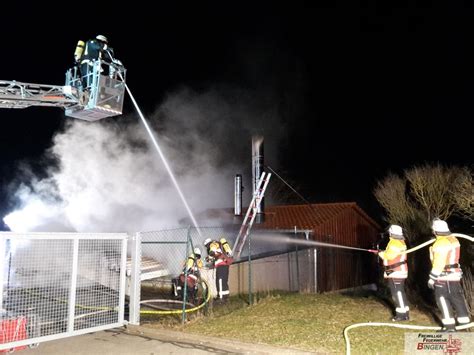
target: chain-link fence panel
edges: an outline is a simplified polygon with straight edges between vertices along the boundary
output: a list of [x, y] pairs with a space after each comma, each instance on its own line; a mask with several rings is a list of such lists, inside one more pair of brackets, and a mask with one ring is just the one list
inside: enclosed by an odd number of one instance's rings
[[[314, 292], [317, 284], [316, 255], [313, 248], [309, 247], [306, 242], [311, 231], [303, 230], [261, 230], [257, 229], [250, 234], [242, 250], [241, 258], [232, 265], [230, 279], [230, 289], [233, 294], [251, 294], [255, 292], [267, 292], [276, 290], [308, 292]], [[249, 296], [249, 302], [253, 299]]]
[[[209, 304], [210, 299], [217, 296], [215, 284], [215, 271], [206, 260], [207, 253], [204, 243], [206, 239], [219, 240], [223, 238], [234, 239], [234, 230], [220, 227], [201, 227], [199, 228], [184, 228], [145, 232], [140, 232], [141, 246], [141, 315], [165, 315], [174, 314], [183, 316], [187, 313], [195, 312]], [[196, 272], [188, 267], [194, 262], [196, 266]]]
[[[193, 228], [184, 228], [140, 233], [142, 259], [141, 314], [165, 315], [170, 314], [183, 315], [197, 310], [208, 304], [210, 300], [230, 294], [245, 294], [266, 290], [312, 291], [316, 288], [314, 252], [306, 247], [298, 245], [297, 240], [307, 240], [309, 231], [266, 231], [258, 230], [251, 234], [239, 260], [235, 260], [225, 278], [223, 287], [222, 270], [209, 260], [205, 241], [209, 240], [221, 242], [224, 238], [232, 246], [238, 233], [238, 227], [205, 227]], [[190, 282], [186, 281], [191, 276], [186, 273], [185, 263], [192, 254], [200, 262], [198, 278]], [[146, 270], [148, 265], [162, 271], [160, 276], [152, 275]], [[195, 252], [196, 247], [201, 255], [197, 257]], [[220, 276], [216, 277], [216, 271], [220, 271]], [[225, 291], [226, 286], [230, 292]]]
[[145, 232], [140, 232], [141, 246], [141, 302], [140, 314], [145, 315], [181, 315], [185, 320], [185, 314], [198, 306], [205, 294], [205, 290], [198, 281], [198, 276], [187, 270], [186, 265], [189, 257], [195, 263], [200, 255], [194, 256], [194, 245], [190, 236], [189, 228], [176, 229]]

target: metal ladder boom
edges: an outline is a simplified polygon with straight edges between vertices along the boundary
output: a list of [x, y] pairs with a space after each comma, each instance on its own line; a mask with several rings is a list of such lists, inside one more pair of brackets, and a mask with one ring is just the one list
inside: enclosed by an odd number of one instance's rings
[[70, 86], [63, 86], [36, 84], [13, 81], [0, 81], [0, 108], [24, 108], [32, 106], [49, 106], [67, 108], [78, 104], [78, 94], [76, 89]]
[[35, 106], [59, 107], [64, 109], [66, 116], [93, 122], [104, 118], [121, 115], [125, 93], [125, 78], [126, 70], [120, 61], [114, 59], [111, 63], [100, 60], [95, 60], [84, 69], [84, 73], [77, 65], [66, 71], [65, 86], [26, 83], [0, 80], [0, 108], [9, 108], [20, 109]]
[[246, 214], [241, 227], [235, 243], [233, 253], [236, 259], [240, 257], [243, 247], [252, 227], [257, 214], [256, 212], [264, 196], [264, 193], [271, 177], [271, 173], [262, 172], [255, 191], [253, 197]]

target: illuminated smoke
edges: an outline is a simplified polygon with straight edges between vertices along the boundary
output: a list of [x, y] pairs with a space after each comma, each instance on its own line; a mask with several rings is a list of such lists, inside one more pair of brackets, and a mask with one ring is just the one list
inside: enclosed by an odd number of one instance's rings
[[[91, 123], [75, 120], [68, 121], [64, 130], [56, 135], [49, 153], [58, 164], [49, 170], [46, 179], [22, 178], [15, 193], [18, 208], [6, 217], [5, 221], [13, 231], [40, 231], [127, 232], [160, 229], [188, 225], [187, 214], [144, 130], [136, 117], [123, 117]], [[233, 177], [236, 172], [243, 173], [245, 179], [250, 171], [250, 137], [253, 132], [265, 133], [266, 141], [275, 143], [282, 130], [276, 110], [270, 99], [260, 103], [256, 96], [236, 90], [220, 88], [203, 94], [184, 89], [168, 97], [149, 119], [156, 132], [160, 144], [173, 169], [186, 196], [201, 225], [208, 222], [199, 219], [199, 213], [210, 208], [231, 207], [233, 199]]]

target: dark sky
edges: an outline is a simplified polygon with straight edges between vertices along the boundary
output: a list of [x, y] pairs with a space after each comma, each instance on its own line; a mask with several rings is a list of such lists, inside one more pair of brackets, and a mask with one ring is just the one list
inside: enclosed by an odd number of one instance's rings
[[[468, 128], [474, 114], [473, 104], [474, 90], [473, 11], [471, 2], [452, 2], [409, 1], [407, 7], [392, 8], [369, 1], [319, 1], [313, 3], [321, 6], [290, 2], [285, 6], [277, 6], [270, 2], [177, 2], [156, 2], [152, 5], [136, 1], [115, 5], [109, 2], [88, 7], [79, 3], [31, 1], [16, 5], [2, 5], [2, 28], [0, 80], [15, 80], [24, 82], [62, 85], [65, 71], [72, 63], [73, 52], [78, 39], [87, 39], [99, 34], [107, 35], [117, 56], [128, 69], [128, 83], [146, 114], [152, 112], [168, 92], [184, 85], [199, 91], [222, 83], [244, 89], [257, 90], [271, 87], [276, 94], [278, 107], [285, 129], [285, 138], [279, 147], [279, 170], [310, 202], [356, 201], [371, 214], [377, 214], [377, 205], [372, 195], [373, 184], [390, 170], [396, 172], [426, 162], [467, 165], [472, 164], [472, 131]], [[14, 179], [17, 166], [24, 162], [35, 165], [41, 171], [43, 154], [66, 119], [61, 110], [52, 108], [29, 108], [24, 110], [1, 109], [2, 126], [0, 139], [1, 213], [5, 213], [8, 201], [6, 186]], [[132, 108], [128, 100], [123, 112], [131, 112]]]

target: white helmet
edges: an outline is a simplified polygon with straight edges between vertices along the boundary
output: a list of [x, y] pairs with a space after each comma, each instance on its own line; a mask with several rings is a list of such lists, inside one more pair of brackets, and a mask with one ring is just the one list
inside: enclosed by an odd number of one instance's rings
[[432, 228], [433, 232], [437, 235], [443, 235], [450, 234], [450, 231], [447, 223], [443, 220], [439, 219], [435, 219], [434, 221], [433, 219]]
[[97, 35], [96, 38], [99, 41], [106, 43], [108, 43], [108, 41], [106, 37], [102, 35]]
[[194, 249], [194, 254], [197, 256], [201, 256], [201, 250], [197, 247], [195, 248]]
[[204, 242], [204, 246], [208, 247], [207, 246], [212, 242], [212, 239], [211, 238], [207, 238]]
[[403, 238], [403, 231], [401, 226], [393, 224], [394, 225], [391, 225], [388, 231], [391, 237], [394, 237]]

